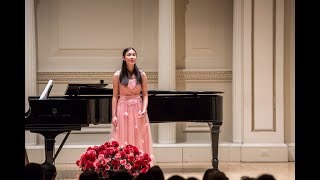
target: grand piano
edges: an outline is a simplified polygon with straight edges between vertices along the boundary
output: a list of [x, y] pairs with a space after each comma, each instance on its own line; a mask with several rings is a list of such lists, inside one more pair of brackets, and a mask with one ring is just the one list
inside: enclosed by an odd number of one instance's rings
[[[43, 135], [45, 140], [45, 161], [53, 163], [61, 150], [71, 131], [76, 130], [81, 130], [82, 127], [87, 127], [91, 124], [106, 124], [111, 123], [112, 101], [112, 89], [106, 88], [106, 84], [69, 84], [67, 88], [64, 96], [49, 96], [52, 85], [46, 95], [46, 98], [39, 99], [39, 96], [28, 96], [29, 109], [25, 114], [25, 130]], [[148, 90], [149, 97], [148, 112], [150, 123], [183, 122], [199, 122], [208, 123], [211, 134], [212, 164], [213, 169], [218, 170], [218, 149], [220, 128], [223, 120], [222, 112], [223, 100], [222, 92], [212, 91], [176, 91]], [[66, 134], [57, 151], [54, 150], [56, 136], [62, 133]]]

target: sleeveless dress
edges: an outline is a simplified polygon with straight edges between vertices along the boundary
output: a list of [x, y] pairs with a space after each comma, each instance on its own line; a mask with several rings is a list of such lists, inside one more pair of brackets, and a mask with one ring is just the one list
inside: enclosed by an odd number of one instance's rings
[[153, 149], [152, 150], [153, 145], [150, 126], [148, 115], [147, 112], [143, 118], [139, 118], [139, 111], [142, 111], [143, 106], [142, 105], [142, 99], [140, 93], [142, 89], [141, 84], [138, 84], [134, 75], [129, 79], [128, 86], [125, 86], [119, 82], [119, 97], [117, 105], [117, 127], [112, 122], [112, 126], [111, 139], [118, 141], [120, 145], [130, 144], [135, 146], [144, 152], [149, 154], [151, 158], [151, 164], [155, 163], [154, 162]]

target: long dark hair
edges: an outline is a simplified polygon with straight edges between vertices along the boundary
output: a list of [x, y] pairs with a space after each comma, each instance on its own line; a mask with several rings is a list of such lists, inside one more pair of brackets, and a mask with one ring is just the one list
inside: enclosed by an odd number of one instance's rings
[[[127, 86], [129, 81], [129, 74], [126, 64], [126, 63], [123, 59], [122, 64], [122, 66], [119, 78], [121, 84], [123, 84], [123, 85]], [[142, 79], [141, 74], [138, 67], [137, 66], [135, 62], [133, 72], [134, 76], [135, 75], [137, 82], [137, 84], [141, 84], [142, 83]], [[127, 47], [129, 48], [124, 49], [122, 55], [124, 57], [128, 51], [132, 49], [133, 50], [136, 52], [136, 57], [137, 55], [137, 54], [136, 50], [132, 47]]]

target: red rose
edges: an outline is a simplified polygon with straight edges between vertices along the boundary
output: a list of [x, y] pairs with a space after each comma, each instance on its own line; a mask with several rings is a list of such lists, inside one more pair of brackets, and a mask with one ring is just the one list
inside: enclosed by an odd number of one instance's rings
[[81, 155], [79, 160], [76, 160], [76, 164], [80, 169], [82, 171], [89, 169], [93, 170], [98, 173], [100, 177], [108, 178], [110, 175], [109, 173], [115, 172], [120, 170], [125, 171], [129, 173], [135, 177], [141, 173], [145, 173], [150, 167], [150, 163], [151, 159], [148, 153], [144, 153], [135, 146], [128, 144], [124, 146], [120, 146], [117, 141], [110, 141], [103, 144], [104, 145], [88, 147], [86, 152]]

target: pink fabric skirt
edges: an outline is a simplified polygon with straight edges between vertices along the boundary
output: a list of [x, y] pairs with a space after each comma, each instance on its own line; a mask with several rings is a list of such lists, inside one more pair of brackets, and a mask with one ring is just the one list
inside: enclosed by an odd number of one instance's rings
[[117, 107], [117, 126], [112, 125], [111, 140], [115, 140], [119, 142], [120, 145], [124, 145], [129, 144], [134, 145], [142, 151], [149, 154], [152, 160], [151, 164], [155, 163], [154, 162], [153, 149], [153, 145], [150, 126], [149, 119], [147, 114], [142, 118], [139, 117], [139, 111], [142, 111], [142, 98], [138, 95], [134, 96], [120, 96], [118, 100]]

